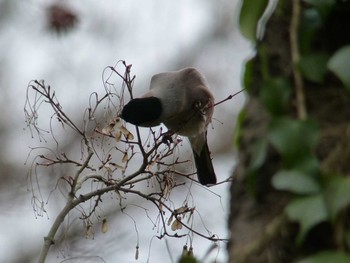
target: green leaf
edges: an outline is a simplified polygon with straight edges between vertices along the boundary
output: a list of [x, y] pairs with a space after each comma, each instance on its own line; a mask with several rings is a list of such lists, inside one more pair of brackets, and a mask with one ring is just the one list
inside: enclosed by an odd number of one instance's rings
[[265, 107], [272, 115], [277, 116], [284, 114], [289, 105], [289, 101], [291, 92], [291, 88], [289, 82], [285, 79], [279, 78], [269, 80], [265, 83], [261, 92], [261, 98], [263, 103]]
[[249, 91], [252, 83], [253, 70], [254, 62], [255, 58], [252, 58], [245, 63], [245, 67], [243, 79], [243, 84], [245, 88]]
[[338, 251], [323, 251], [316, 254], [310, 256], [297, 262], [298, 263], [349, 263], [350, 261], [350, 254]]
[[279, 190], [284, 190], [299, 194], [312, 194], [317, 193], [321, 190], [319, 184], [314, 177], [298, 171], [294, 170], [282, 170], [275, 174], [272, 179], [272, 183], [275, 188]]
[[315, 156], [308, 152], [306, 152], [302, 158], [299, 158], [298, 162], [293, 164], [293, 169], [304, 173], [309, 175], [318, 176], [320, 171], [320, 165], [319, 161]]
[[336, 219], [335, 218], [341, 209], [345, 208], [346, 206], [350, 204], [350, 179], [342, 176], [333, 176], [326, 179], [324, 192], [325, 202], [327, 206], [329, 212], [332, 219]]
[[268, 146], [267, 140], [265, 138], [261, 138], [263, 139], [260, 139], [254, 143], [253, 148], [252, 158], [250, 163], [249, 168], [250, 169], [254, 170], [260, 168], [266, 159]]
[[308, 3], [316, 8], [320, 14], [323, 19], [325, 19], [328, 15], [332, 9], [335, 4], [336, 4], [336, 0], [304, 0], [304, 2]]
[[348, 89], [350, 92], [350, 72], [349, 68], [350, 64], [350, 45], [349, 45], [342, 48], [335, 52], [335, 53], [330, 59], [328, 63], [328, 67], [344, 84]]
[[268, 0], [258, 0], [260, 1], [252, 0], [243, 0], [242, 7], [241, 7], [239, 20], [240, 30], [243, 36], [244, 36], [254, 43], [256, 42], [257, 36], [257, 31], [259, 19], [260, 19], [266, 8], [268, 3]]
[[266, 43], [261, 42], [257, 47], [257, 56], [259, 60], [259, 63], [258, 63], [260, 71], [262, 78], [263, 81], [265, 82], [269, 80], [270, 80], [269, 63], [270, 58], [268, 53], [267, 50]]
[[192, 256], [182, 256], [179, 261], [179, 263], [197, 263], [197, 260]]
[[350, 229], [347, 228], [345, 231], [344, 237], [346, 246], [349, 247], [350, 247]]
[[288, 216], [291, 220], [297, 221], [300, 225], [300, 231], [297, 239], [297, 243], [301, 243], [305, 237], [307, 233], [311, 228], [324, 221], [327, 220], [327, 211], [322, 194], [318, 194], [310, 196], [303, 197], [299, 197], [294, 199], [288, 204], [286, 208], [286, 212]]
[[239, 149], [240, 144], [243, 134], [243, 124], [246, 117], [246, 109], [242, 109], [239, 113], [237, 118], [236, 123], [233, 140], [234, 145], [238, 147]]
[[277, 118], [272, 121], [269, 128], [268, 135], [269, 140], [276, 149], [282, 156], [284, 163], [288, 168], [292, 168], [293, 166], [303, 162], [305, 158], [310, 158], [312, 150], [316, 145], [318, 141], [318, 128], [315, 122], [308, 121], [304, 121], [296, 120], [288, 118]]
[[302, 56], [299, 62], [299, 67], [304, 77], [310, 81], [317, 83], [323, 83], [325, 75], [326, 75], [327, 71], [327, 62], [329, 57], [325, 54], [319, 53], [315, 54], [310, 54]]
[[307, 8], [309, 9], [304, 9], [302, 15], [300, 25], [299, 33], [299, 37], [300, 49], [302, 54], [312, 53], [313, 51], [313, 47], [314, 41], [317, 36], [317, 34], [322, 26], [322, 20], [320, 15], [318, 11], [313, 8]]

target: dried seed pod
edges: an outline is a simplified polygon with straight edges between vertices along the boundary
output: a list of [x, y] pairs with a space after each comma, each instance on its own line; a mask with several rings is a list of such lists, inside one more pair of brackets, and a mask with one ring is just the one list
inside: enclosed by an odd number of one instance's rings
[[180, 219], [179, 217], [177, 218], [176, 219], [171, 226], [171, 229], [174, 231], [182, 229], [181, 217]]
[[129, 160], [127, 152], [125, 152], [122, 159], [122, 163], [125, 163]]
[[122, 132], [119, 130], [117, 130], [114, 137], [117, 142], [119, 142], [121, 139]]
[[135, 256], [135, 260], [137, 260], [139, 256], [139, 246], [136, 246]]
[[88, 239], [93, 239], [94, 237], [94, 233], [93, 226], [92, 224], [88, 224], [86, 227], [85, 238]]
[[105, 218], [102, 220], [102, 224], [101, 229], [102, 233], [106, 233], [108, 231], [109, 227], [109, 226], [108, 222], [106, 218]]

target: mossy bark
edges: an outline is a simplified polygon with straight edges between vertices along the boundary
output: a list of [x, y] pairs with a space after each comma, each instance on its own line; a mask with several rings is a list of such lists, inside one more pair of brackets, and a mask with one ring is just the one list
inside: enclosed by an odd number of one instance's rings
[[[298, 247], [295, 241], [298, 229], [298, 225], [288, 220], [283, 212], [290, 197], [289, 193], [277, 191], [271, 186], [271, 177], [281, 166], [281, 158], [270, 145], [266, 160], [259, 170], [255, 172], [256, 181], [254, 191], [250, 191], [248, 168], [254, 152], [254, 143], [260, 139], [266, 137], [268, 125], [272, 118], [265, 109], [259, 95], [263, 87], [263, 72], [261, 72], [261, 56], [257, 55], [254, 59], [253, 66], [253, 77], [248, 99], [244, 109], [246, 113], [242, 128], [238, 157], [239, 161], [233, 175], [233, 180], [231, 188], [231, 208], [229, 222], [229, 227], [231, 235], [228, 247], [229, 255], [229, 262], [236, 263], [243, 262], [247, 263], [280, 262], [286, 263], [295, 261], [304, 256], [321, 250], [334, 248], [338, 246], [336, 238], [335, 227], [331, 227], [329, 223], [321, 223], [311, 230], [302, 244]], [[315, 151], [321, 166], [322, 173], [350, 175], [350, 103], [349, 94], [339, 81], [329, 73], [324, 83], [316, 84], [303, 80], [308, 118], [316, 120], [319, 124], [321, 134], [319, 143]], [[258, 48], [263, 46], [268, 60], [269, 74], [273, 77], [283, 76], [291, 81], [293, 87], [293, 68], [291, 53], [289, 33], [292, 13], [292, 1], [278, 1], [280, 2], [266, 26], [264, 39], [258, 44]], [[339, 30], [336, 13], [332, 13], [329, 19], [317, 34], [310, 52], [320, 51], [330, 54], [345, 43], [350, 34]], [[332, 12], [339, 12], [344, 27], [350, 24], [350, 18], [349, 9], [335, 7]], [[289, 117], [296, 117], [294, 94], [289, 105]], [[302, 3], [302, 11], [308, 7]], [[332, 36], [336, 40], [332, 41], [327, 36]], [[337, 31], [338, 35], [334, 36]]]

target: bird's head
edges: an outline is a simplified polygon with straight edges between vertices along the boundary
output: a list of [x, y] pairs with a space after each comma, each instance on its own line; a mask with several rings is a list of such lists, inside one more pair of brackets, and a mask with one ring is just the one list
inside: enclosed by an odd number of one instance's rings
[[147, 97], [145, 98], [139, 98], [133, 99], [128, 103], [124, 107], [120, 115], [121, 118], [128, 122], [138, 126], [157, 126], [149, 124], [156, 122], [161, 115], [163, 110], [162, 105], [160, 99], [153, 97]]

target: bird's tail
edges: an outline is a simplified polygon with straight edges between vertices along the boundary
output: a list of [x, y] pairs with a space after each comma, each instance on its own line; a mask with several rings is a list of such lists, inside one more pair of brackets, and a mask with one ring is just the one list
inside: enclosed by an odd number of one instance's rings
[[197, 173], [199, 182], [203, 185], [207, 185], [216, 184], [217, 181], [214, 169], [212, 163], [208, 146], [206, 141], [198, 155], [193, 149], [193, 152], [195, 163], [197, 169]]

